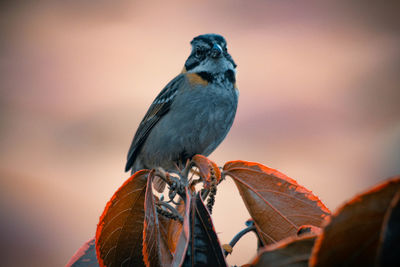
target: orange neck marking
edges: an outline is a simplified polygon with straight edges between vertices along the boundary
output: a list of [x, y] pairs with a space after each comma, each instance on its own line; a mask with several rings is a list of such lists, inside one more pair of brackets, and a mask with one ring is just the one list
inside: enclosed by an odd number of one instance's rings
[[195, 73], [187, 73], [186, 75], [188, 79], [190, 84], [195, 85], [201, 85], [205, 86], [208, 85], [208, 81], [204, 80], [202, 77]]

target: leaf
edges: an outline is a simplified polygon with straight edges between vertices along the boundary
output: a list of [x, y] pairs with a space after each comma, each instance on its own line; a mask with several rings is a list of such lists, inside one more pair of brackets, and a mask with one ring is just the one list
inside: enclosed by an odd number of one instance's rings
[[295, 267], [307, 267], [308, 265], [309, 258], [311, 254], [313, 246], [317, 236], [314, 234], [305, 234], [300, 237], [293, 236], [280, 241], [277, 243], [267, 246], [260, 250], [257, 257], [250, 265], [255, 267], [259, 266], [266, 267], [270, 266], [273, 267], [278, 266], [282, 267], [286, 266]]
[[154, 196], [152, 190], [152, 183], [154, 176], [154, 172], [150, 172], [147, 183], [147, 189], [145, 199], [145, 203], [144, 207], [145, 211], [144, 227], [143, 236], [143, 256], [146, 266], [166, 266], [171, 264], [172, 260], [172, 255], [165, 240], [163, 235], [161, 234], [159, 221], [157, 212], [154, 203]]
[[184, 229], [181, 234], [181, 237], [178, 243], [176, 257], [174, 260], [173, 266], [227, 266], [221, 246], [212, 223], [211, 217], [200, 196], [197, 194], [194, 198], [190, 199], [189, 203], [187, 213], [190, 216], [185, 216]]
[[142, 170], [137, 172], [126, 181], [116, 192], [106, 206], [100, 218], [96, 233], [96, 248], [97, 256], [100, 266], [145, 266], [143, 261], [142, 250], [144, 212], [144, 206], [147, 178], [150, 170]]
[[400, 262], [400, 205], [400, 191], [396, 193], [396, 194], [392, 200], [390, 205], [385, 215], [382, 229], [380, 239], [378, 253], [379, 253], [378, 260], [381, 266], [394, 266]]
[[257, 163], [241, 161], [227, 162], [223, 168], [224, 174], [232, 177], [237, 187], [248, 210], [253, 219], [264, 244], [271, 244], [290, 236], [295, 235], [302, 225], [309, 225], [320, 226], [330, 212], [318, 198], [312, 192], [301, 186], [294, 180], [276, 170], [267, 167]]
[[[165, 219], [160, 217], [160, 224], [162, 227], [162, 232], [165, 236], [165, 240], [167, 240], [167, 244], [169, 248], [172, 253], [175, 253], [176, 248], [180, 235], [182, 231], [183, 223], [177, 220], [171, 220]], [[184, 201], [180, 198], [179, 204], [176, 208], [180, 215], [184, 218], [185, 218], [185, 205]]]
[[[173, 259], [172, 266], [175, 267], [182, 266], [185, 257], [189, 242], [190, 235], [190, 231], [189, 227], [190, 223], [190, 216], [184, 216], [184, 221], [179, 238], [176, 244], [176, 247]], [[192, 197], [192, 196], [188, 188], [186, 186], [186, 192], [185, 197], [186, 195], [185, 206], [185, 214], [190, 214], [191, 209]]]
[[197, 154], [191, 159], [194, 164], [199, 170], [200, 177], [202, 177], [205, 183], [205, 188], [209, 189], [211, 185], [211, 172], [213, 172], [217, 181], [217, 183], [220, 181], [221, 177], [221, 173], [219, 167], [212, 161], [207, 158], [207, 157]]
[[78, 249], [76, 253], [72, 256], [70, 260], [66, 265], [66, 267], [99, 267], [99, 266], [96, 255], [95, 243], [95, 239], [93, 238], [83, 244], [82, 247]]
[[190, 218], [190, 235], [188, 247], [183, 266], [227, 266], [224, 255], [212, 222], [211, 217], [199, 194], [198, 193], [191, 203]]
[[385, 214], [394, 196], [400, 189], [400, 177], [396, 177], [365, 192], [355, 197], [350, 201], [346, 203], [331, 216], [331, 220], [325, 227], [321, 236], [317, 239], [310, 262], [310, 266], [373, 266], [376, 260], [377, 251], [381, 229]]
[[322, 229], [319, 227], [318, 227], [311, 225], [304, 225], [300, 227], [297, 233], [297, 236], [300, 236], [309, 234], [320, 235], [322, 233]]

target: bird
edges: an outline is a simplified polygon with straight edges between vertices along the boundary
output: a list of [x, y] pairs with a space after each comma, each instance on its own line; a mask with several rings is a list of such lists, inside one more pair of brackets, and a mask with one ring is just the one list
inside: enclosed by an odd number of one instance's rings
[[[160, 167], [169, 172], [177, 172], [177, 167], [191, 159], [194, 155], [199, 154], [206, 156], [210, 155], [224, 139], [232, 126], [237, 111], [239, 93], [236, 83], [236, 64], [227, 49], [227, 43], [224, 37], [218, 34], [204, 34], [193, 38], [191, 42], [191, 52], [185, 63], [182, 71], [164, 87], [154, 100], [139, 125], [134, 136], [128, 152], [125, 172], [131, 170], [131, 174], [143, 169], [155, 169]], [[158, 192], [162, 193], [165, 187], [165, 182], [160, 179], [154, 179], [153, 186]]]

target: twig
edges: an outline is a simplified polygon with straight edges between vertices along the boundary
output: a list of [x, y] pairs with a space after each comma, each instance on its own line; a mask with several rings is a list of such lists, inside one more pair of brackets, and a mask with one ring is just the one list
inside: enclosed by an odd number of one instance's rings
[[[159, 205], [157, 207], [157, 211], [159, 214], [164, 216], [175, 220], [180, 220], [178, 221], [183, 222], [183, 218], [175, 208], [167, 203], [162, 201], [159, 201], [155, 204]], [[164, 207], [169, 210], [171, 211], [169, 212], [166, 210], [162, 209], [162, 207]]]
[[220, 171], [221, 169], [221, 177], [218, 183], [218, 186], [224, 179], [225, 181], [226, 176], [225, 172], [222, 171], [223, 170], [222, 167], [219, 167]]
[[[229, 245], [232, 249], [236, 244], [243, 236], [249, 232], [254, 231], [256, 234], [259, 240], [258, 240], [260, 243], [260, 238], [257, 232], [256, 228], [254, 224], [254, 221], [250, 220], [252, 221], [247, 221], [246, 224], [248, 227], [242, 230], [237, 234], [236, 234], [230, 242]], [[226, 256], [232, 252], [224, 251], [225, 256]], [[260, 244], [259, 242], [258, 244]]]
[[181, 173], [181, 181], [184, 181], [185, 185], [187, 184], [188, 180], [188, 176], [190, 171], [193, 166], [193, 163], [191, 161], [187, 160], [184, 168], [181, 172], [180, 175]]
[[200, 191], [202, 199], [205, 200], [209, 194], [210, 191], [207, 189], [203, 189]]

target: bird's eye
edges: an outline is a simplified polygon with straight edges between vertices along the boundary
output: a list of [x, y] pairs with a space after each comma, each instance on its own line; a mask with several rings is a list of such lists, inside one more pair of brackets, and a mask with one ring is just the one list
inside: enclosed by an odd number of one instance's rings
[[195, 52], [195, 57], [200, 58], [204, 55], [204, 51], [200, 49], [197, 49]]

